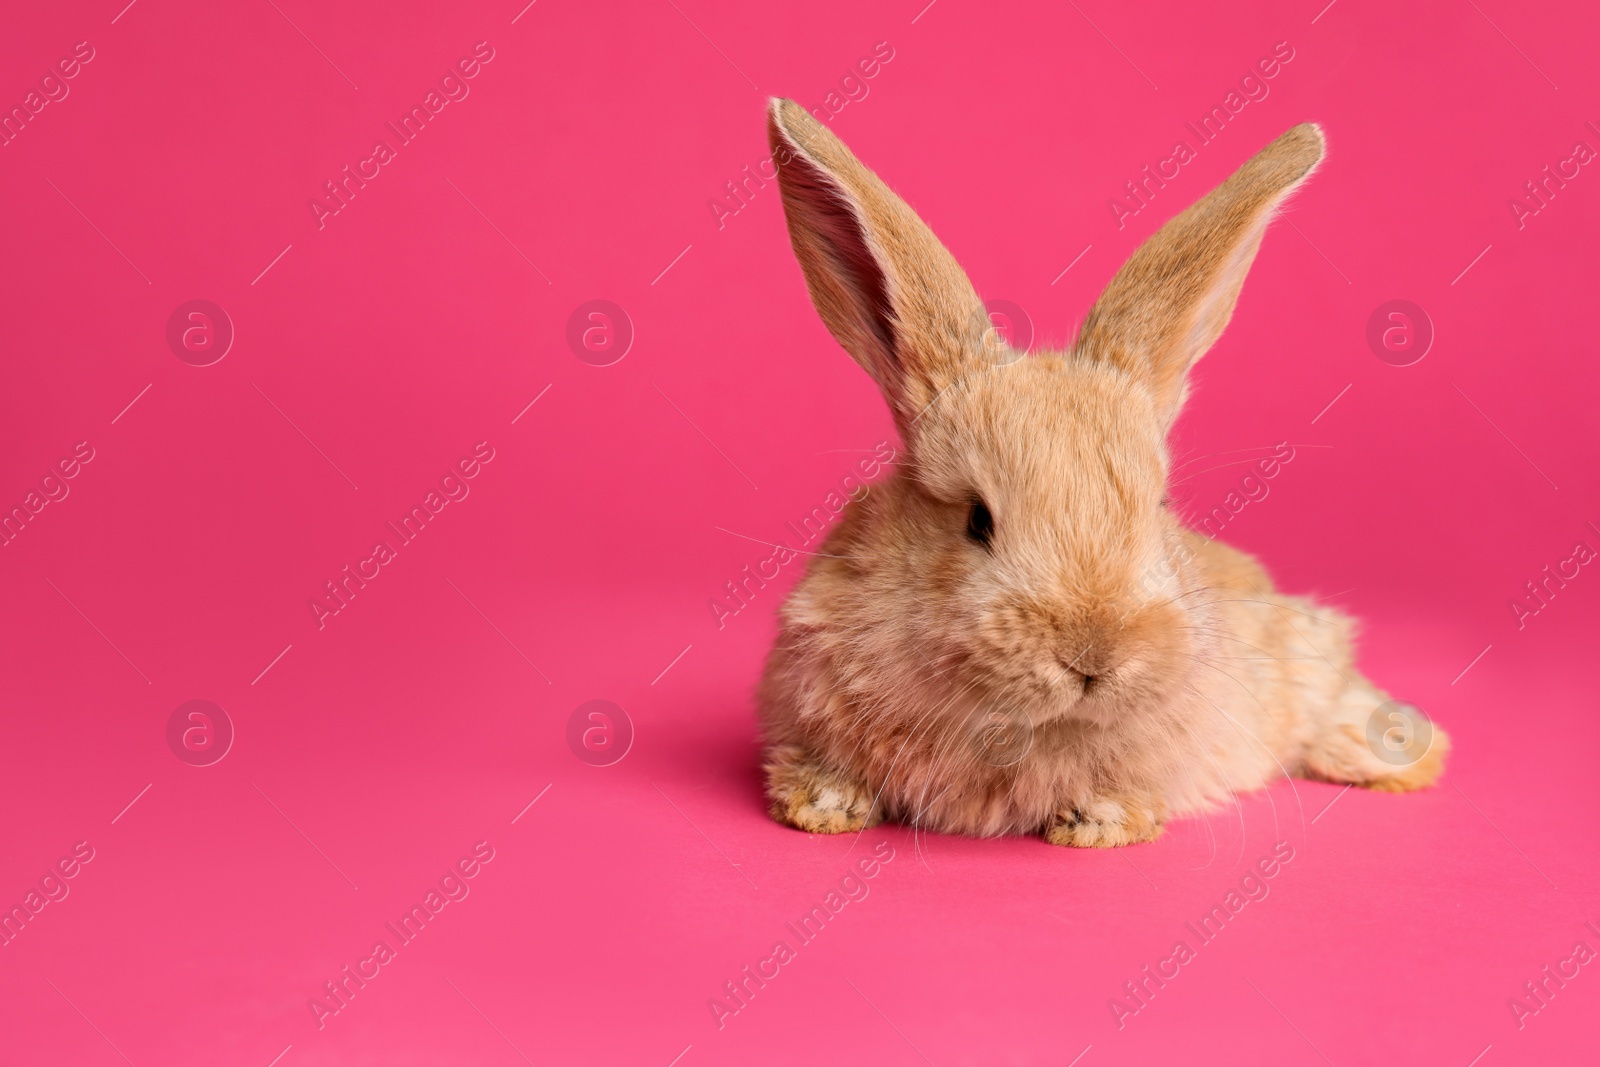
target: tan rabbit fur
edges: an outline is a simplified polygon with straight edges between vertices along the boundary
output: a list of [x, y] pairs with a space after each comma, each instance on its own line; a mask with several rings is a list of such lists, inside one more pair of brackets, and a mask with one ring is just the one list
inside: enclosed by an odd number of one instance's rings
[[1185, 396], [1187, 370], [1223, 331], [1272, 213], [1320, 161], [1324, 140], [1315, 125], [1297, 125], [1146, 242], [1111, 281], [1070, 350], [1023, 357], [996, 343], [971, 282], [916, 214], [798, 104], [773, 100], [768, 123], [790, 235], [814, 303], [830, 331], [882, 388], [905, 444], [905, 461], [849, 508], [781, 610], [782, 631], [760, 687], [768, 797], [776, 820], [812, 832], [854, 831], [885, 818], [970, 836], [1027, 833], [1072, 846], [1116, 846], [1156, 838], [1166, 818], [1196, 811], [1286, 773], [1389, 790], [1419, 789], [1440, 775], [1449, 740], [1435, 727], [1425, 753], [1405, 766], [1381, 760], [1367, 744], [1368, 716], [1389, 698], [1354, 669], [1349, 620], [1328, 608], [1278, 593], [1252, 558], [1184, 528], [1165, 505], [1168, 432]]

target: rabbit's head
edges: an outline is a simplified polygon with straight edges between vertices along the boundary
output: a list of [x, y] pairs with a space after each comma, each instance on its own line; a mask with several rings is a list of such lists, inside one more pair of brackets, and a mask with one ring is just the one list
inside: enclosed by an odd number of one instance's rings
[[933, 669], [974, 693], [976, 701], [1023, 709], [1033, 724], [1066, 717], [1105, 720], [1169, 697], [1184, 680], [1207, 631], [1202, 582], [1187, 557], [1184, 532], [1163, 501], [1168, 474], [1167, 435], [1185, 397], [1187, 370], [1222, 333], [1273, 211], [1319, 162], [1324, 142], [1316, 126], [1300, 125], [1286, 132], [1206, 197], [1166, 224], [1128, 260], [1093, 307], [1070, 350], [1024, 357], [999, 342], [967, 276], [925, 224], [833, 135], [793, 101], [773, 100], [768, 123], [789, 231], [815, 307], [833, 336], [875, 380], [889, 404], [906, 449], [905, 461], [877, 497], [853, 550], [869, 581], [859, 595], [881, 599], [883, 620]]

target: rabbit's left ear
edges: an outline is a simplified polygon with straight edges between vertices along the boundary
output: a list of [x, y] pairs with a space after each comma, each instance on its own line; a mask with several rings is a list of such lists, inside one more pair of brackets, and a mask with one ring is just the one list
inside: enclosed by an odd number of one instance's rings
[[1229, 321], [1247, 273], [1274, 212], [1320, 162], [1325, 144], [1320, 129], [1312, 124], [1301, 124], [1284, 133], [1205, 197], [1167, 223], [1129, 258], [1088, 314], [1075, 347], [1084, 356], [1117, 364], [1148, 383], [1167, 426], [1174, 420], [1182, 403], [1189, 367], [1212, 346]]
[[798, 103], [776, 98], [770, 104], [768, 131], [793, 248], [802, 268], [814, 306], [831, 333], [881, 387], [904, 438], [919, 415], [974, 359], [989, 323], [971, 283], [951, 255], [913, 211]]

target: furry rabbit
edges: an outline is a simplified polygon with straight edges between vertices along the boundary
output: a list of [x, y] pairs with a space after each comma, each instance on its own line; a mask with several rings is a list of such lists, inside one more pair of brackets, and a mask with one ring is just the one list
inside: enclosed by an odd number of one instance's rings
[[[1166, 507], [1167, 434], [1185, 398], [1187, 370], [1221, 335], [1272, 214], [1321, 161], [1323, 135], [1310, 123], [1291, 129], [1142, 245], [1108, 284], [1070, 350], [1025, 358], [996, 341], [970, 281], [927, 226], [831, 133], [791, 100], [772, 100], [768, 124], [789, 232], [813, 302], [828, 330], [881, 387], [905, 446], [905, 462], [847, 509], [781, 610], [781, 636], [767, 663], [759, 694], [767, 793], [775, 820], [814, 833], [855, 831], [885, 818], [970, 835], [1041, 834], [1052, 844], [1102, 848], [1156, 839], [1167, 817], [1191, 813], [1286, 774], [1397, 792], [1428, 786], [1441, 774], [1449, 739], [1412, 708], [1396, 704], [1354, 669], [1350, 619], [1307, 600], [1279, 594], [1254, 559], [1185, 528]], [[1400, 723], [1369, 745], [1370, 723]]]

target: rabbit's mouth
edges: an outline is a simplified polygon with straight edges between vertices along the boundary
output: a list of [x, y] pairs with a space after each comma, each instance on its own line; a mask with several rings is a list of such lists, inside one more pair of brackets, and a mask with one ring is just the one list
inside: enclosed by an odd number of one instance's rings
[[1057, 688], [1055, 699], [1042, 710], [1039, 725], [1058, 720], [1077, 720], [1105, 724], [1115, 717], [1121, 702], [1118, 696], [1120, 685], [1116, 673], [1083, 674], [1071, 669]]
[[1014, 660], [1008, 658], [1004, 665], [988, 664], [990, 679], [998, 699], [1027, 708], [1026, 717], [1036, 725], [1067, 717], [1094, 718], [1106, 713], [1109, 706], [1117, 702], [1127, 676], [1138, 669], [1125, 654], [1114, 658], [1097, 654], [1091, 642], [1072, 653], [1041, 650], [1019, 671]]
[[1111, 713], [1118, 687], [1115, 675], [1086, 675], [1074, 669], [1042, 664], [1024, 676], [1001, 679], [989, 678], [985, 696], [974, 701], [978, 709], [974, 714], [994, 719], [996, 715], [1011, 723], [1024, 724], [1030, 731], [1066, 719], [1100, 720]]
[[1029, 719], [1036, 728], [1052, 722], [1074, 721], [1108, 727], [1165, 705], [1171, 698], [1170, 689], [1162, 680], [1182, 674], [1179, 664], [1167, 662], [1160, 648], [1124, 646], [1113, 653], [1096, 658], [1093, 652], [1075, 657], [1057, 656], [1055, 662], [1041, 665], [1038, 672], [1050, 681], [1035, 703]]
[[1080, 598], [1076, 604], [1037, 595], [1014, 595], [969, 605], [965, 625], [923, 630], [915, 650], [922, 657], [935, 647], [940, 651], [922, 662], [939, 667], [914, 686], [922, 692], [910, 702], [921, 707], [929, 699], [955, 713], [956, 717], [998, 715], [1003, 723], [1025, 724], [1030, 731], [1067, 722], [1106, 728], [1128, 723], [1169, 706], [1189, 672], [1190, 642], [1184, 639], [1179, 609], [1167, 603], [1132, 608], [1113, 598]]

